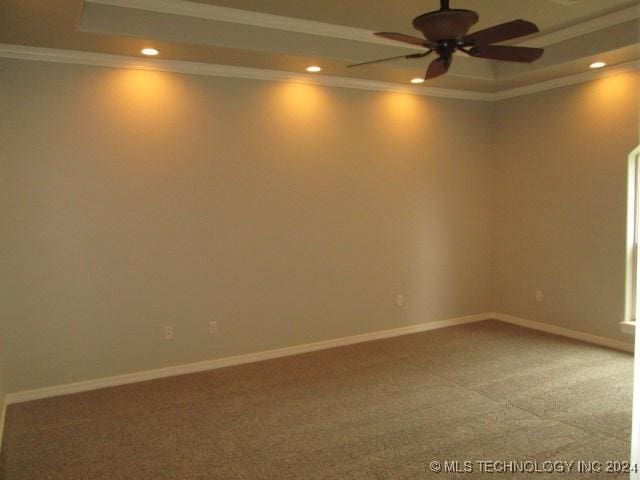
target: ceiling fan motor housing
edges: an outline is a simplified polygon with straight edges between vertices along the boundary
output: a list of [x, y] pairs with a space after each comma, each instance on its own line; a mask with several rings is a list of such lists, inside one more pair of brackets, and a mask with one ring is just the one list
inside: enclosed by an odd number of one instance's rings
[[469, 30], [479, 19], [478, 14], [474, 11], [459, 9], [450, 9], [431, 12], [416, 17], [413, 21], [413, 25], [417, 30], [421, 31], [425, 38], [433, 42], [439, 42], [445, 40], [453, 40], [460, 41], [466, 36]]

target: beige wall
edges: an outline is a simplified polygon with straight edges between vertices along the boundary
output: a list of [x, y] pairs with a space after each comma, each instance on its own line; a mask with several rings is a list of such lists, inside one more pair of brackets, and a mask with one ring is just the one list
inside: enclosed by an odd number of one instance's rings
[[[0, 62], [1, 227], [0, 280], [3, 293], [4, 386], [10, 392], [316, 341], [494, 310], [629, 342], [618, 330], [624, 307], [626, 156], [638, 144], [638, 74], [629, 74], [491, 104], [312, 86], [4, 60]], [[166, 324], [175, 327], [175, 340], [165, 343], [161, 331]], [[219, 321], [219, 335], [207, 335], [207, 322]], [[405, 293], [406, 307], [395, 307], [395, 294]], [[544, 302], [535, 302], [535, 290], [544, 291]]]
[[[7, 391], [16, 391], [315, 341], [488, 311], [490, 306], [491, 179], [489, 121], [491, 104], [303, 85], [4, 60], [0, 64], [1, 189], [3, 249], [0, 253], [3, 323]], [[175, 340], [163, 342], [162, 326], [174, 325]], [[218, 336], [206, 334], [209, 320], [219, 321]], [[395, 294], [406, 294], [406, 307], [395, 307]]]
[[[494, 281], [493, 304], [496, 311], [607, 337], [631, 341], [629, 337], [620, 333], [618, 323], [624, 319], [627, 155], [638, 145], [640, 95], [638, 88], [640, 77], [637, 73], [623, 75], [500, 102], [493, 120], [495, 138], [494, 219]], [[535, 299], [536, 289], [544, 292], [544, 302], [538, 303]]]

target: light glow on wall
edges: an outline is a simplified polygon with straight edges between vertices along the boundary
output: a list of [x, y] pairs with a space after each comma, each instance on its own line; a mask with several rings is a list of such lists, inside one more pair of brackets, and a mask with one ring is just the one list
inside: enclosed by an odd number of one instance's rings
[[428, 118], [428, 106], [423, 97], [418, 96], [407, 93], [391, 92], [381, 95], [376, 110], [376, 115], [379, 125], [382, 129], [380, 136], [380, 140], [388, 141], [394, 144], [409, 138], [416, 138], [424, 134], [424, 130], [427, 126], [424, 121]]
[[333, 131], [331, 124], [334, 117], [332, 96], [327, 93], [327, 89], [316, 85], [297, 83], [282, 83], [273, 85], [269, 103], [266, 107], [265, 115], [276, 130], [290, 132], [291, 135], [285, 138], [279, 138], [279, 141], [288, 143], [293, 151], [312, 150], [327, 140], [327, 132]]
[[114, 129], [114, 135], [135, 136], [141, 139], [154, 139], [161, 135], [165, 135], [189, 123], [189, 113], [191, 105], [191, 96], [184, 91], [184, 83], [179, 76], [163, 72], [143, 70], [123, 69], [113, 69], [103, 76], [103, 82], [95, 87], [100, 89], [98, 98], [102, 100], [91, 103], [96, 112], [96, 117], [107, 123], [108, 128]]

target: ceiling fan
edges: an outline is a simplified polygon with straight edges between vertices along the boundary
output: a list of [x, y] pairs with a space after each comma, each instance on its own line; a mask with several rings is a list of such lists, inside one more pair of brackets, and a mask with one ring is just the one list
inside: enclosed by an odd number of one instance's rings
[[400, 33], [386, 32], [377, 32], [375, 35], [392, 40], [425, 47], [426, 52], [397, 56], [354, 64], [347, 67], [352, 67], [387, 61], [401, 58], [410, 59], [422, 58], [435, 51], [439, 57], [432, 61], [427, 70], [425, 79], [431, 79], [447, 73], [451, 64], [454, 51], [459, 50], [473, 57], [505, 61], [530, 63], [540, 58], [544, 54], [544, 49], [499, 45], [492, 44], [526, 36], [540, 31], [534, 23], [520, 19], [498, 25], [467, 35], [469, 29], [480, 19], [475, 11], [460, 9], [450, 9], [450, 0], [441, 0], [441, 10], [426, 13], [413, 19], [413, 26], [423, 34], [424, 39]]

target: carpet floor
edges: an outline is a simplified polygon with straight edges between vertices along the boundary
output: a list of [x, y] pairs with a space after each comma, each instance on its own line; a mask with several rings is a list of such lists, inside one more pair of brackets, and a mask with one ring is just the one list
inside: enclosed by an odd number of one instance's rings
[[[629, 461], [633, 362], [631, 355], [493, 321], [489, 321], [200, 373], [18, 404], [8, 408], [1, 467], [5, 480], [200, 479], [343, 479], [502, 478], [628, 478], [628, 474], [578, 473], [579, 468], [605, 469], [608, 461]], [[561, 470], [561, 465], [544, 462], [586, 462], [564, 467], [569, 472], [544, 475], [531, 470]], [[440, 462], [441, 474], [430, 469], [434, 461]], [[455, 467], [468, 473], [445, 473]], [[522, 468], [525, 473], [509, 473]]]

